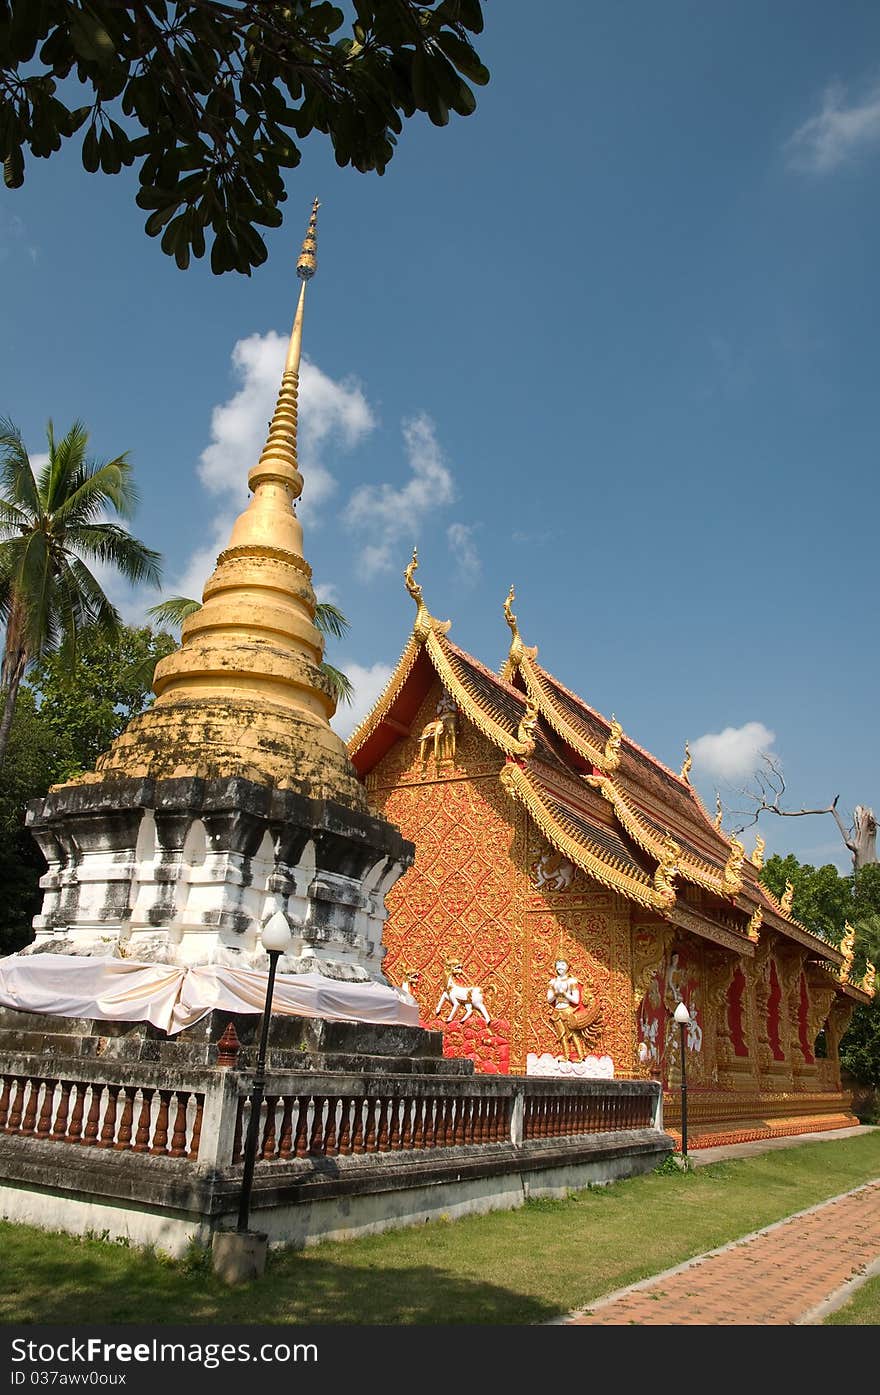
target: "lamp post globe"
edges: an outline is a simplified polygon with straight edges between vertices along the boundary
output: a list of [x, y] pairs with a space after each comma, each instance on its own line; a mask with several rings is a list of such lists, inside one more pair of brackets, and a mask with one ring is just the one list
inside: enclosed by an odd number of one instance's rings
[[674, 1012], [674, 1021], [679, 1025], [680, 1041], [681, 1102], [682, 1161], [687, 1166], [687, 1122], [686, 1044], [685, 1029], [692, 1022], [691, 1014], [686, 1003], [682, 1000], [677, 1005]]
[[245, 1145], [242, 1184], [237, 1229], [239, 1233], [247, 1232], [256, 1155], [266, 1077], [266, 1057], [275, 979], [279, 957], [291, 947], [292, 935], [288, 918], [280, 910], [274, 912], [262, 929], [260, 937], [262, 945], [269, 957], [269, 967], [258, 1054], [250, 1099], [250, 1111]]
[[292, 943], [292, 936], [289, 921], [283, 912], [279, 910], [274, 912], [262, 929], [260, 937], [263, 948], [270, 954], [275, 953], [283, 954], [289, 949]]

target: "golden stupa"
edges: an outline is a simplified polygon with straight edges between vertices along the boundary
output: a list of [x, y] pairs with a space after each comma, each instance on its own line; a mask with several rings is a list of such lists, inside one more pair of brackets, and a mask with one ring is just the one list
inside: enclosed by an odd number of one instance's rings
[[277, 402], [260, 459], [247, 476], [252, 500], [234, 525], [230, 539], [204, 589], [202, 608], [184, 623], [180, 649], [157, 664], [154, 677], [155, 705], [132, 722], [97, 763], [95, 771], [71, 783], [89, 783], [123, 778], [238, 778], [339, 802], [366, 812], [366, 797], [342, 741], [328, 725], [337, 705], [321, 670], [324, 640], [314, 624], [316, 604], [310, 568], [303, 555], [303, 533], [294, 508], [304, 483], [297, 462], [297, 408], [305, 294], [316, 267], [316, 198], [296, 270], [302, 284]]

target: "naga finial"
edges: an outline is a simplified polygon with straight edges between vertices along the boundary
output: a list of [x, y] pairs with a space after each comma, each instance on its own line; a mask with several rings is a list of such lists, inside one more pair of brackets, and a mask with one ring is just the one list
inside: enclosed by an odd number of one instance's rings
[[525, 710], [517, 728], [516, 739], [524, 748], [522, 754], [531, 755], [535, 748], [535, 732], [538, 722], [538, 707], [532, 699], [528, 697]]
[[440, 622], [431, 616], [424, 601], [422, 587], [414, 580], [414, 574], [419, 566], [417, 548], [414, 547], [411, 561], [407, 566], [404, 573], [404, 578], [407, 591], [413, 599], [417, 607], [417, 613], [413, 631], [418, 639], [425, 640], [431, 631], [444, 634], [451, 628], [451, 621]]
[[871, 961], [867, 961], [865, 974], [859, 985], [863, 991], [873, 997], [876, 985], [876, 967]]
[[760, 871], [764, 865], [764, 853], [766, 845], [764, 838], [757, 832], [756, 837], [755, 846], [750, 858], [751, 863]]
[[845, 920], [844, 933], [839, 947], [844, 957], [838, 971], [838, 978], [841, 983], [845, 983], [849, 981], [853, 963], [855, 951], [856, 930], [849, 922]]
[[609, 732], [604, 749], [604, 761], [611, 769], [616, 769], [620, 762], [620, 751], [624, 729], [612, 713]]
[[660, 893], [667, 905], [671, 905], [675, 902], [676, 896], [674, 882], [679, 870], [679, 860], [681, 856], [681, 847], [667, 831], [661, 849], [661, 856], [653, 878], [655, 890]]
[[515, 589], [512, 584], [503, 605], [504, 614], [512, 636], [505, 673], [508, 677], [512, 671], [519, 667], [520, 662], [525, 655], [534, 660], [538, 652], [537, 647], [530, 647], [523, 644], [518, 628], [517, 618], [512, 609], [512, 605], [515, 598]]
[[793, 898], [795, 889], [793, 883], [787, 879], [784, 892], [780, 900], [780, 904], [783, 911], [786, 915], [791, 915]]
[[419, 566], [417, 548], [414, 546], [411, 560], [404, 571], [404, 578], [407, 591], [419, 607], [424, 606], [422, 588], [414, 579], [414, 574]]
[[745, 847], [734, 834], [730, 836], [730, 853], [723, 872], [724, 887], [727, 894], [735, 895], [742, 890], [742, 870], [745, 859]]
[[713, 820], [713, 824], [716, 830], [721, 830], [723, 815], [723, 808], [720, 796], [720, 792], [716, 791], [716, 812]]
[[680, 773], [680, 778], [689, 784], [689, 773], [692, 766], [692, 757], [688, 743], [686, 740], [684, 750], [684, 759]]
[[750, 941], [756, 945], [759, 943], [761, 926], [763, 922], [763, 908], [759, 905], [755, 910], [749, 920], [747, 928], [747, 936]]

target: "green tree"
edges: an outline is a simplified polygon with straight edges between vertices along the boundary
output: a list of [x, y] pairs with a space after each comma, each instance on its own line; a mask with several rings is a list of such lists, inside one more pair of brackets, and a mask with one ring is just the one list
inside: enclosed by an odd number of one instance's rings
[[[854, 874], [843, 876], [831, 864], [816, 868], [808, 864], [800, 864], [793, 854], [784, 858], [775, 855], [767, 860], [760, 878], [778, 898], [782, 895], [789, 880], [794, 888], [792, 911], [801, 923], [833, 944], [840, 944], [846, 920], [856, 928], [856, 938], [853, 977], [856, 982], [863, 975], [868, 959], [880, 966], [880, 867], [876, 864], [866, 865]], [[841, 1064], [857, 1081], [880, 1087], [880, 1006], [876, 997], [872, 1003], [857, 1005], [841, 1047]]]
[[[191, 598], [174, 596], [152, 608], [146, 613], [160, 624], [179, 629], [187, 618], [201, 609], [201, 603]], [[342, 639], [350, 627], [348, 620], [339, 608], [328, 602], [318, 602], [314, 618], [315, 627], [324, 635]], [[354, 695], [353, 686], [346, 674], [325, 660], [321, 665], [321, 671], [329, 681], [337, 704], [351, 705]]]
[[160, 578], [159, 556], [117, 523], [104, 521], [102, 515], [110, 508], [124, 521], [132, 516], [137, 500], [131, 466], [125, 454], [105, 463], [87, 457], [88, 434], [81, 422], [75, 422], [61, 441], [56, 441], [51, 421], [47, 431], [49, 450], [46, 463], [35, 473], [18, 429], [8, 420], [0, 420], [0, 618], [6, 623], [0, 690], [5, 700], [0, 726], [0, 767], [5, 757], [19, 688], [28, 666], [48, 651], [61, 645], [69, 662], [74, 658], [79, 634], [93, 627], [109, 637], [117, 636], [121, 620], [86, 561], [111, 564], [130, 582], [148, 581], [158, 586]]
[[248, 273], [268, 255], [258, 226], [279, 227], [285, 193], [283, 171], [298, 166], [302, 154], [296, 141], [319, 131], [331, 139], [337, 165], [384, 173], [406, 118], [421, 110], [437, 125], [446, 125], [450, 111], [469, 116], [477, 105], [470, 85], [487, 83], [489, 76], [469, 38], [483, 30], [481, 0], [353, 0], [350, 16], [326, 0], [267, 3], [263, 0], [140, 0], [0, 0], [0, 150], [7, 187], [24, 183], [26, 149], [35, 157], [50, 157], [82, 130], [81, 158], [86, 171], [113, 174], [136, 163], [141, 183], [136, 203], [149, 213], [145, 229], [182, 268], [204, 253], [210, 230], [212, 271]]
[[60, 778], [66, 759], [66, 753], [57, 748], [54, 736], [40, 719], [34, 693], [24, 684], [15, 710], [0, 789], [0, 954], [10, 953], [26, 944], [32, 937], [31, 920], [40, 908], [39, 878], [45, 870], [45, 861], [24, 823], [25, 806], [29, 800], [44, 795], [51, 784]]
[[54, 778], [61, 781], [93, 768], [97, 759], [134, 718], [152, 704], [152, 676], [157, 662], [177, 648], [174, 638], [163, 630], [155, 634], [150, 627], [123, 626], [113, 638], [96, 631], [84, 635], [74, 666], [70, 667], [63, 652], [48, 653], [33, 668], [28, 680], [39, 696], [39, 716], [42, 727], [56, 744], [58, 759]]

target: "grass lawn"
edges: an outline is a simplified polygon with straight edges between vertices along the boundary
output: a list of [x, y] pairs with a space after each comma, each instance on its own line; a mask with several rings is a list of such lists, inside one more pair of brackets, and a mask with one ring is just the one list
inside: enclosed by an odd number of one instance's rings
[[824, 1320], [826, 1325], [880, 1325], [880, 1275], [866, 1282], [856, 1293], [852, 1300]]
[[[178, 1264], [122, 1245], [53, 1234], [0, 1222], [4, 1280], [0, 1297], [0, 1323], [86, 1322], [98, 1313], [105, 1322], [239, 1322], [400, 1324], [539, 1323], [836, 1194], [880, 1176], [880, 1132], [834, 1142], [808, 1144], [676, 1175], [651, 1175], [583, 1191], [563, 1201], [536, 1201], [519, 1210], [426, 1225], [343, 1243], [325, 1243], [305, 1251], [272, 1253], [265, 1277], [249, 1287], [229, 1290], [213, 1278], [203, 1256]], [[866, 1301], [867, 1287], [854, 1303]]]

